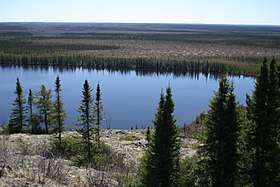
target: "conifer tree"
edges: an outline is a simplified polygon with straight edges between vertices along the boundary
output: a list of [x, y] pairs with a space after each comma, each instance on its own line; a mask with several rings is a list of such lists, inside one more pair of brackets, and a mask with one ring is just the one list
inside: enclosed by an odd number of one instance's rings
[[82, 134], [84, 141], [85, 139], [85, 144], [87, 156], [87, 160], [88, 164], [90, 163], [92, 158], [92, 154], [93, 150], [92, 149], [93, 145], [91, 141], [92, 134], [94, 122], [93, 115], [93, 103], [92, 90], [87, 80], [86, 79], [83, 86], [82, 95], [82, 100], [79, 108], [78, 111], [80, 115], [79, 119], [79, 123], [77, 124], [79, 127], [78, 131]]
[[200, 175], [200, 181], [201, 185], [218, 187], [231, 186], [235, 186], [237, 169], [237, 153], [239, 121], [238, 118], [237, 104], [235, 100], [235, 96], [233, 93], [233, 87], [231, 83], [223, 76], [219, 82], [219, 89], [210, 103], [210, 109], [207, 114], [205, 138], [204, 142], [204, 146], [199, 149], [200, 160], [199, 164], [201, 168], [199, 175]]
[[51, 99], [52, 98], [51, 91], [52, 90], [47, 90], [45, 86], [43, 85], [41, 85], [41, 87], [38, 93], [36, 93], [36, 101], [35, 103], [40, 112], [41, 116], [42, 120], [43, 119], [45, 127], [45, 133], [49, 134], [49, 129], [51, 125], [51, 113], [53, 105], [53, 103]]
[[29, 91], [27, 103], [28, 120], [27, 120], [32, 134], [35, 134], [42, 133], [42, 130], [40, 126], [40, 115], [36, 113], [34, 113], [35, 100], [34, 95], [31, 89], [29, 89]]
[[159, 105], [157, 111], [155, 115], [154, 123], [155, 129], [150, 145], [147, 150], [144, 157], [140, 171], [140, 181], [143, 186], [157, 186], [161, 187], [178, 186], [179, 157], [180, 145], [178, 135], [178, 130], [176, 125], [176, 121], [173, 115], [174, 108], [174, 104], [172, 98], [171, 89], [169, 86], [167, 89], [167, 94], [165, 97], [161, 93]]
[[34, 130], [33, 115], [33, 108], [34, 100], [33, 93], [31, 89], [29, 89], [28, 100], [27, 105], [28, 103], [27, 109], [28, 107], [29, 118], [28, 120], [30, 128], [31, 128], [31, 133], [34, 134]]
[[146, 139], [148, 143], [149, 144], [151, 140], [151, 136], [150, 127], [150, 126], [147, 127], [146, 138]]
[[95, 129], [96, 133], [95, 135], [95, 139], [97, 142], [98, 146], [100, 146], [100, 131], [101, 127], [100, 126], [101, 120], [103, 120], [103, 109], [101, 95], [101, 91], [99, 83], [97, 85], [95, 100], [94, 105], [94, 113], [93, 117], [94, 115], [95, 126], [96, 124]]
[[61, 94], [61, 85], [59, 76], [57, 76], [55, 82], [55, 99], [54, 106], [53, 119], [56, 126], [56, 132], [58, 133], [59, 137], [58, 136], [59, 142], [59, 149], [61, 149], [62, 140], [61, 135], [63, 130], [63, 126], [65, 122], [65, 118], [67, 117], [65, 109], [63, 109], [63, 104]]
[[254, 92], [252, 98], [247, 97], [248, 113], [248, 117], [252, 122], [251, 130], [252, 132], [252, 138], [249, 145], [253, 151], [252, 158], [252, 166], [251, 170], [252, 176], [252, 182], [255, 187], [278, 186], [280, 185], [280, 158], [279, 135], [279, 131], [276, 129], [279, 128], [279, 111], [280, 107], [279, 100], [279, 80], [277, 76], [275, 60], [273, 59], [268, 68], [268, 60], [265, 58], [262, 65], [260, 74], [257, 78]]
[[16, 95], [16, 99], [14, 101], [13, 106], [14, 106], [11, 113], [11, 118], [9, 124], [9, 133], [19, 133], [23, 132], [23, 128], [26, 116], [25, 117], [26, 108], [25, 110], [25, 105], [26, 101], [23, 94], [23, 90], [19, 80], [19, 78], [17, 78], [16, 83], [16, 88], [14, 94]]

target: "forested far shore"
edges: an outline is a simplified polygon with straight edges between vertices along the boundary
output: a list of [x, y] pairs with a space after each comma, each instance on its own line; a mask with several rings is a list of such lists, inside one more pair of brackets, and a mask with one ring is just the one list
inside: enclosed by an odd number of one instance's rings
[[256, 76], [261, 65], [262, 58], [266, 56], [270, 57], [274, 56], [275, 60], [280, 60], [279, 43], [280, 29], [276, 26], [239, 26], [221, 25], [169, 24], [124, 24], [70, 23], [0, 23], [0, 64], [5, 65], [41, 65], [65, 67], [78, 67], [135, 70], [197, 72], [222, 74]]
[[191, 61], [183, 60], [161, 59], [145, 58], [130, 58], [108, 57], [96, 57], [89, 55], [63, 56], [45, 57], [36, 56], [16, 55], [18, 56], [10, 55], [0, 54], [0, 65], [5, 66], [10, 66], [14, 65], [23, 66], [53, 66], [62, 68], [73, 67], [78, 67], [98, 69], [111, 69], [127, 71], [130, 70], [142, 71], [163, 72], [170, 72], [174, 73], [178, 72], [187, 73], [187, 72], [194, 73], [213, 74], [220, 75], [224, 74], [241, 76], [239, 75], [250, 76], [257, 76], [260, 64], [250, 63], [252, 64], [242, 63], [226, 63], [211, 61], [203, 61], [195, 60]]

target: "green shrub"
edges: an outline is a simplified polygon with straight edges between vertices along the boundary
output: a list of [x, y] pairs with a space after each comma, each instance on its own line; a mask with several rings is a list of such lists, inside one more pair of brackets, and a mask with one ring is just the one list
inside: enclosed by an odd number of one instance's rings
[[[82, 141], [81, 137], [73, 136], [68, 136], [62, 139], [62, 145], [61, 150], [64, 157], [73, 161], [74, 157], [81, 151], [82, 151]], [[57, 141], [57, 146], [58, 144], [58, 139]]]
[[[64, 137], [62, 140], [61, 156], [72, 161], [75, 165], [80, 166], [84, 166], [88, 167], [89, 166], [96, 169], [101, 170], [106, 170], [122, 166], [122, 157], [114, 153], [111, 148], [103, 142], [101, 141], [99, 145], [95, 142], [93, 140], [92, 145], [92, 147], [93, 155], [90, 163], [88, 163], [86, 151], [86, 145], [83, 141], [82, 137], [70, 135], [71, 136]], [[55, 144], [58, 149], [59, 144], [58, 141], [59, 140], [55, 140]]]
[[196, 174], [198, 165], [197, 164], [197, 160], [193, 157], [189, 158], [188, 156], [181, 161], [180, 168], [180, 186], [187, 187], [197, 186], [196, 185], [197, 180], [197, 176]]
[[118, 139], [122, 141], [124, 140], [125, 141], [132, 141], [136, 140], [136, 137], [134, 136], [129, 135], [127, 136], [123, 136]]
[[0, 134], [8, 134], [8, 125], [6, 125], [2, 124], [1, 126], [0, 124]]

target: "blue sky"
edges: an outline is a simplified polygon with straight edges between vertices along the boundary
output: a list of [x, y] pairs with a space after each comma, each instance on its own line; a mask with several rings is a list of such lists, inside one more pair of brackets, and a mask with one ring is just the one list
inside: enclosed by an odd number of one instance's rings
[[101, 22], [149, 23], [199, 23], [222, 24], [255, 24], [280, 25], [280, 0], [0, 0], [0, 22], [20, 21], [33, 22]]

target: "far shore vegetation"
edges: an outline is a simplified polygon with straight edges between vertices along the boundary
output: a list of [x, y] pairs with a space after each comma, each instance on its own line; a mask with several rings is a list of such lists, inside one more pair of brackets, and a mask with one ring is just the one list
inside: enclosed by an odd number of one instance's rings
[[7, 23], [0, 23], [0, 65], [36, 65], [64, 67], [80, 67], [102, 69], [139, 70], [147, 70], [157, 72], [200, 72], [206, 74], [219, 74], [240, 75], [256, 76], [261, 65], [262, 58], [265, 56], [273, 56], [276, 60], [280, 59], [279, 49], [280, 43], [280, 31], [279, 27], [271, 27], [261, 26], [257, 27], [249, 26], [187, 25], [164, 25], [150, 24], [144, 25], [122, 24], [112, 25], [72, 23], [67, 24], [37, 23], [23, 23], [19, 24]]

